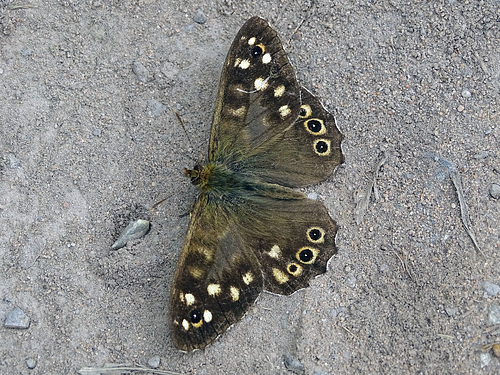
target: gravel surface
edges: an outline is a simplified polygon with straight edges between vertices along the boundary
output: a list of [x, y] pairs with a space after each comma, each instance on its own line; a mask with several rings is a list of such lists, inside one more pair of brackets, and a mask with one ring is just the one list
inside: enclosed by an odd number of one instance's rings
[[[500, 359], [495, 356], [492, 344], [500, 341], [500, 196], [500, 4], [496, 1], [405, 2], [401, 1], [197, 1], [18, 1], [0, 0], [0, 374], [74, 374], [116, 363], [194, 374], [455, 374], [500, 373]], [[174, 349], [166, 322], [170, 285], [196, 191], [183, 175], [183, 167], [192, 167], [206, 152], [219, 76], [226, 53], [239, 27], [254, 14], [267, 18], [280, 34], [301, 83], [319, 97], [336, 117], [344, 137], [345, 162], [328, 181], [307, 190], [325, 204], [340, 226], [337, 241], [340, 254], [331, 260], [328, 272], [312, 281], [310, 287], [286, 298], [264, 293], [244, 318], [206, 349], [185, 355]], [[139, 218], [151, 222], [149, 234], [115, 251], [111, 247], [126, 226]], [[462, 220], [465, 208], [483, 256], [475, 246]], [[179, 125], [174, 110], [182, 117], [188, 137]], [[462, 181], [460, 196], [452, 176]], [[151, 205], [165, 198], [165, 202], [150, 210]], [[14, 316], [15, 326], [4, 324]]]

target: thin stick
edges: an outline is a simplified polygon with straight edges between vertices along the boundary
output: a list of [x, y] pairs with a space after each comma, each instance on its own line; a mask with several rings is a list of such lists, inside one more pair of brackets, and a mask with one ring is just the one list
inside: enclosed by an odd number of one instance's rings
[[6, 6], [6, 9], [9, 10], [16, 10], [23, 9], [34, 8], [38, 8], [34, 5], [30, 4], [22, 4], [20, 5], [10, 5]]
[[191, 141], [180, 116], [176, 110], [174, 110], [174, 112], [184, 132], [187, 138], [189, 143], [191, 144]]
[[355, 212], [355, 216], [356, 222], [359, 225], [362, 221], [365, 214], [368, 209], [368, 207], [372, 191], [374, 192], [375, 197], [376, 201], [379, 197], [377, 185], [376, 185], [380, 169], [387, 159], [385, 151], [383, 155], [377, 164], [375, 169], [373, 173], [372, 179], [369, 184], [366, 190], [365, 190], [357, 201]]
[[288, 41], [287, 42], [287, 47], [290, 46], [291, 42], [291, 41], [293, 37], [298, 31], [301, 26], [302, 26], [305, 21], [305, 19], [303, 19], [295, 29], [292, 33]]
[[458, 171], [454, 168], [450, 170], [450, 177], [455, 187], [460, 205], [462, 222], [478, 253], [485, 257], [485, 255], [482, 251], [479, 245], [474, 232], [473, 227], [469, 214], [467, 205], [464, 197], [462, 184], [460, 175]]
[[342, 326], [343, 329], [350, 334], [355, 338], [358, 340], [360, 339], [345, 326]]
[[133, 366], [117, 364], [104, 367], [84, 367], [77, 371], [81, 375], [94, 375], [98, 374], [102, 375], [107, 374], [115, 374], [119, 371], [121, 373], [146, 373], [162, 375], [180, 375], [180, 373], [171, 371], [165, 370], [154, 369], [143, 366]]
[[413, 277], [411, 273], [408, 265], [406, 262], [397, 252], [393, 250], [394, 253], [400, 261], [404, 272], [406, 272], [412, 281], [414, 281]]

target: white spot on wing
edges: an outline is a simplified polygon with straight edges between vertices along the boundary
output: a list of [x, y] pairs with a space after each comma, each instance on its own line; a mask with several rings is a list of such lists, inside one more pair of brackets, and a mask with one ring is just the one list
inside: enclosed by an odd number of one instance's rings
[[184, 328], [187, 332], [189, 329], [189, 323], [185, 318], [182, 322], [183, 329]]
[[249, 45], [254, 45], [256, 41], [256, 39], [257, 38], [253, 37], [249, 39], [248, 42]]
[[195, 303], [195, 298], [193, 294], [188, 293], [184, 295], [185, 299], [186, 305], [189, 306]]
[[242, 69], [247, 69], [250, 65], [250, 61], [248, 59], [244, 59], [246, 60], [242, 60], [239, 64], [239, 67]]
[[262, 58], [263, 65], [264, 64], [268, 64], [272, 59], [270, 53], [266, 53]]
[[281, 257], [281, 250], [278, 245], [273, 245], [271, 249], [267, 254], [272, 258], [277, 259]]
[[273, 275], [278, 283], [281, 284], [282, 284], [286, 283], [289, 279], [288, 275], [287, 275], [283, 272], [280, 270], [276, 268], [273, 268]]
[[208, 323], [212, 320], [212, 314], [209, 310], [205, 310], [203, 314], [204, 320], [207, 324]]
[[246, 285], [249, 285], [254, 279], [254, 277], [252, 273], [251, 272], [247, 272], [244, 276], [243, 274], [243, 280]]
[[275, 88], [274, 92], [274, 96], [277, 97], [281, 97], [285, 91], [285, 86], [283, 85], [279, 85], [279, 86]]
[[291, 112], [291, 111], [288, 105], [284, 105], [279, 108], [279, 112], [281, 117], [285, 117], [289, 115]]
[[232, 300], [236, 302], [237, 301], [239, 300], [239, 293], [240, 295], [239, 289], [233, 286], [230, 286], [230, 291]]
[[254, 82], [254, 86], [257, 91], [266, 89], [268, 85], [267, 80], [267, 79], [264, 80], [263, 78], [259, 77]]
[[207, 287], [207, 291], [209, 295], [213, 297], [219, 295], [221, 291], [221, 289], [220, 284], [209, 284]]
[[231, 113], [234, 117], [243, 118], [245, 116], [246, 112], [246, 108], [247, 107], [243, 106], [237, 109], [233, 109], [232, 108]]

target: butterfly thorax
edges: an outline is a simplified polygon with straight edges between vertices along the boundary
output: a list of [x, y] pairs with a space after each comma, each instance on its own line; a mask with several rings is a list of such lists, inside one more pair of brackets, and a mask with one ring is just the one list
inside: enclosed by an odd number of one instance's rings
[[304, 199], [304, 194], [295, 190], [275, 184], [262, 182], [254, 176], [250, 176], [239, 170], [233, 170], [223, 163], [211, 162], [205, 165], [198, 164], [192, 169], [185, 169], [185, 175], [191, 179], [191, 183], [196, 186], [204, 194], [206, 194], [215, 199], [236, 197], [243, 198], [249, 198], [252, 196], [262, 196], [271, 197], [277, 199]]
[[229, 194], [233, 191], [241, 191], [241, 189], [249, 189], [248, 183], [246, 183], [244, 178], [221, 163], [209, 162], [208, 164], [204, 165], [197, 164], [192, 170], [185, 169], [186, 176], [190, 178], [193, 185], [197, 186], [202, 193], [207, 193], [211, 195], [220, 195]]

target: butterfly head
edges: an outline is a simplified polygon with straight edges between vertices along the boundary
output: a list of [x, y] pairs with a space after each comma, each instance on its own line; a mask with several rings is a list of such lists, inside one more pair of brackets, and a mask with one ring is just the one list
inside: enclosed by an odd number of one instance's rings
[[193, 169], [191, 169], [185, 168], [184, 171], [185, 175], [191, 179], [191, 183], [194, 185], [199, 185], [203, 182], [202, 181], [201, 175], [203, 171], [203, 166], [196, 164]]
[[190, 178], [192, 184], [199, 187], [202, 191], [209, 190], [209, 181], [212, 174], [214, 167], [211, 163], [207, 165], [196, 164], [193, 169], [185, 168], [184, 172], [186, 176]]

